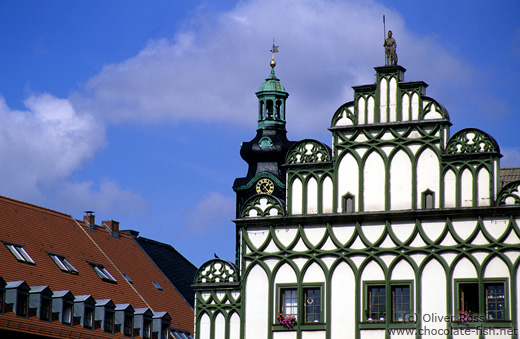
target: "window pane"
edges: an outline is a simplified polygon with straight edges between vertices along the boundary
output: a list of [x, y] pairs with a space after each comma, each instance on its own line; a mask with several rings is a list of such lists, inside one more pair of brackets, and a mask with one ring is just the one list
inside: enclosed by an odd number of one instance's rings
[[64, 265], [68, 268], [68, 270], [74, 273], [78, 273], [78, 270], [64, 258], [63, 257], [62, 261]]
[[84, 326], [87, 328], [92, 328], [93, 326], [93, 318], [94, 310], [91, 308], [86, 308], [85, 311], [85, 319]]
[[24, 317], [27, 317], [28, 315], [28, 296], [23, 294], [18, 293], [17, 304], [17, 315]]
[[25, 260], [23, 256], [18, 251], [14, 245], [6, 245], [7, 247], [16, 258], [17, 260], [25, 262]]
[[98, 276], [102, 279], [108, 280], [109, 279], [97, 266], [93, 266], [94, 271], [98, 274]]
[[51, 319], [51, 299], [47, 299], [43, 298], [41, 300], [40, 319], [46, 321], [50, 321]]
[[378, 319], [383, 316], [386, 311], [386, 288], [383, 286], [368, 286], [368, 292], [369, 300], [368, 307], [366, 311], [366, 317], [372, 319]]
[[129, 336], [132, 334], [133, 326], [133, 317], [131, 316], [125, 316], [124, 323], [124, 334], [128, 336]]
[[486, 314], [486, 319], [491, 320], [505, 320], [505, 304], [504, 283], [491, 283], [489, 284], [485, 284], [485, 292]]
[[106, 311], [105, 314], [105, 319], [104, 330], [108, 332], [113, 332], [114, 328], [113, 329], [114, 321], [114, 313], [112, 312]]
[[283, 289], [282, 292], [282, 313], [285, 315], [297, 315], [297, 290], [295, 289]]
[[67, 304], [69, 303], [63, 305], [63, 318], [62, 322], [65, 324], [72, 324], [72, 312], [73, 308], [72, 304]]
[[27, 262], [34, 264], [35, 262], [33, 260], [25, 250], [23, 247], [18, 247], [17, 249]]
[[459, 311], [466, 312], [474, 314], [478, 314], [479, 310], [479, 302], [478, 283], [459, 283]]
[[400, 286], [392, 286], [392, 321], [404, 321], [409, 318], [410, 308], [410, 287], [407, 285]]
[[305, 322], [320, 322], [321, 318], [321, 306], [320, 308], [321, 300], [321, 292], [320, 288], [308, 288], [304, 290], [305, 315]]
[[102, 267], [101, 269], [103, 272], [108, 278], [110, 280], [114, 282], [116, 282], [116, 279], [110, 274], [106, 268]]
[[55, 255], [51, 255], [52, 260], [53, 260], [58, 267], [63, 271], [69, 272], [67, 271], [69, 271], [67, 267], [64, 265], [60, 259], [60, 258]]

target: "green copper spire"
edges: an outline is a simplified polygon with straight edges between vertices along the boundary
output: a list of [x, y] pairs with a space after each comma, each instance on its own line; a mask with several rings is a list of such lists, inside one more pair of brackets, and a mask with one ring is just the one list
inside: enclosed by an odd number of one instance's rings
[[260, 86], [259, 90], [256, 94], [259, 100], [258, 129], [281, 129], [285, 130], [285, 102], [289, 94], [286, 92], [284, 87], [275, 75], [274, 67], [277, 65], [274, 59], [274, 53], [278, 53], [278, 46], [274, 46], [274, 40], [273, 38], [272, 59], [270, 63], [271, 69], [271, 73], [264, 83]]

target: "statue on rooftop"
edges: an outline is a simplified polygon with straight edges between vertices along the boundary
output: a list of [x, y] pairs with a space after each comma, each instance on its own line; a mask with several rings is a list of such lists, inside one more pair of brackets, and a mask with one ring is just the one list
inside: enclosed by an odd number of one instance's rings
[[397, 46], [396, 42], [394, 38], [392, 38], [392, 31], [388, 31], [388, 38], [386, 38], [383, 46], [385, 47], [385, 54], [386, 60], [385, 64], [386, 66], [391, 65], [397, 65], [397, 61], [398, 59], [396, 51], [396, 46]]

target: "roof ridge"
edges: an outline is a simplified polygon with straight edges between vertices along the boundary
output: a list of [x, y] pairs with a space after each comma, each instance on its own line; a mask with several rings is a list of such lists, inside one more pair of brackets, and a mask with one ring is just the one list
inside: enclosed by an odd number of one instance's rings
[[44, 207], [31, 203], [4, 196], [0, 195], [0, 200], [4, 200], [8, 203], [19, 205], [24, 207], [33, 209], [37, 210], [41, 210], [54, 213], [62, 217], [69, 218], [71, 217], [71, 215], [63, 212], [58, 211], [48, 208]]

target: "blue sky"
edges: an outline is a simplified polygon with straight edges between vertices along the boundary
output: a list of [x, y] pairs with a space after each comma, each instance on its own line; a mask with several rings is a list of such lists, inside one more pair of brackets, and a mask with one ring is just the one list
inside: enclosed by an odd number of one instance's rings
[[427, 95], [439, 100], [450, 112], [453, 133], [465, 127], [478, 127], [495, 137], [503, 152], [502, 167], [520, 166], [520, 112], [518, 108], [520, 68], [520, 1], [457, 1], [265, 0], [208, 2], [197, 0], [97, 1], [0, 1], [0, 194], [53, 209], [81, 218], [84, 210], [94, 210], [98, 221], [112, 219], [119, 221], [122, 229], [136, 229], [144, 236], [173, 245], [197, 266], [212, 258], [215, 251], [221, 258], [233, 260], [235, 240], [233, 179], [244, 176], [248, 169], [239, 154], [240, 143], [255, 137], [257, 107], [255, 92], [269, 74], [270, 48], [274, 37], [278, 46], [276, 73], [290, 94], [287, 104], [288, 139], [315, 138], [330, 145], [329, 121], [337, 107], [353, 98], [351, 86], [374, 83], [374, 67], [384, 65], [382, 14], [386, 14], [386, 28], [392, 30], [398, 46], [399, 64], [408, 69], [404, 79], [428, 82]]

